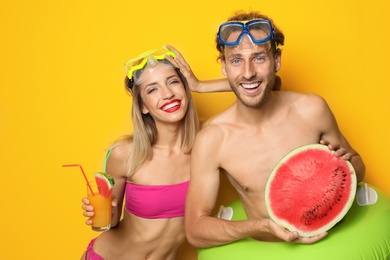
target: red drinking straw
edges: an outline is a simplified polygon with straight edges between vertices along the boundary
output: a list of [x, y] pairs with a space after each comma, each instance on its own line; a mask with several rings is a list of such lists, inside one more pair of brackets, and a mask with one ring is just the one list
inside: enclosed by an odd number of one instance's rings
[[83, 175], [88, 186], [90, 190], [92, 195], [95, 196], [91, 186], [90, 185], [90, 184], [82, 167], [80, 164], [64, 164], [66, 165], [62, 165], [62, 167], [79, 167]]

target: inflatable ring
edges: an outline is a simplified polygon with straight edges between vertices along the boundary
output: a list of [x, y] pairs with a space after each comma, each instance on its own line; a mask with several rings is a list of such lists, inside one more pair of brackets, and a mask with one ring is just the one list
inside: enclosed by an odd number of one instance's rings
[[[355, 200], [346, 216], [335, 226], [330, 230], [325, 238], [313, 244], [308, 245], [304, 244], [296, 244], [284, 242], [268, 242], [258, 241], [251, 238], [243, 239], [226, 245], [200, 249], [198, 251], [198, 260], [233, 259], [271, 259], [275, 260], [280, 259], [298, 260], [307, 259], [325, 260], [334, 259], [362, 259], [366, 260], [381, 259], [390, 259], [390, 199], [375, 188], [377, 192], [376, 204], [363, 205]], [[245, 220], [247, 217], [240, 200], [237, 200], [228, 206], [233, 208], [233, 220]]]

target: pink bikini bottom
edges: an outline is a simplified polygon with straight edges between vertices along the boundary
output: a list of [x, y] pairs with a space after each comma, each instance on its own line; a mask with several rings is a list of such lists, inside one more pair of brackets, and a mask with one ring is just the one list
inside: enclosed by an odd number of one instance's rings
[[93, 251], [93, 246], [96, 238], [92, 240], [91, 240], [90, 244], [88, 246], [85, 256], [85, 260], [104, 260], [103, 258]]

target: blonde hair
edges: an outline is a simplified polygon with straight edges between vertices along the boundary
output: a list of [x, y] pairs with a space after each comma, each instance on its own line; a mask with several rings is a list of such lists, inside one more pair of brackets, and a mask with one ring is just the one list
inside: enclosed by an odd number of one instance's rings
[[[127, 140], [132, 141], [131, 150], [126, 164], [127, 170], [128, 168], [127, 175], [129, 176], [133, 175], [147, 160], [151, 160], [153, 156], [152, 146], [157, 142], [157, 130], [155, 122], [153, 118], [150, 114], [143, 114], [142, 112], [143, 102], [140, 93], [139, 86], [135, 85], [132, 89], [133, 102], [132, 107], [132, 119], [134, 127], [133, 135], [125, 138]], [[178, 75], [184, 86], [188, 101], [188, 107], [185, 115], [182, 121], [183, 130], [182, 134], [183, 138], [181, 144], [182, 151], [190, 154], [195, 138], [195, 136], [199, 129], [199, 123], [196, 108], [186, 80], [179, 70], [172, 65]], [[126, 76], [125, 81], [126, 89], [131, 93], [128, 89], [128, 85], [130, 82]], [[119, 142], [115, 142], [112, 147], [116, 145]], [[167, 63], [166, 59], [163, 63]]]

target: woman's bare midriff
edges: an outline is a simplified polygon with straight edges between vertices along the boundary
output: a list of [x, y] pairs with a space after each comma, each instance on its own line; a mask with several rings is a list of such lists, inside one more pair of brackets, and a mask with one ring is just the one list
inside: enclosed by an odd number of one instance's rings
[[142, 260], [140, 259], [157, 260], [175, 260], [178, 249], [185, 241], [184, 224], [184, 218], [180, 217], [165, 219], [147, 219], [138, 217], [126, 211], [125, 210], [126, 217], [120, 223], [120, 228], [113, 228], [109, 233], [104, 233], [98, 237], [93, 247], [94, 251], [105, 259], [117, 259], [115, 260], [127, 259]]

